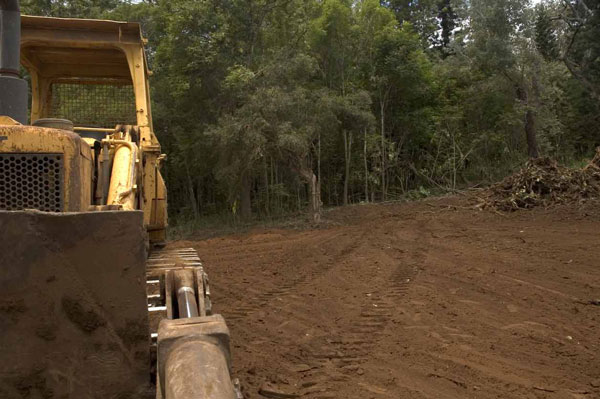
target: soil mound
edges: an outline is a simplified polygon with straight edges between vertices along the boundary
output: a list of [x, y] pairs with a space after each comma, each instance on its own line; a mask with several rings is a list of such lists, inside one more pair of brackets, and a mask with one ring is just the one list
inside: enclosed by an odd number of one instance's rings
[[556, 161], [546, 158], [531, 159], [521, 170], [488, 188], [478, 197], [483, 201], [477, 206], [481, 208], [489, 208], [505, 212], [523, 209], [529, 209], [541, 206], [545, 207], [556, 204], [581, 202], [588, 199], [600, 197], [600, 146], [593, 159], [584, 167], [580, 169], [558, 165]]

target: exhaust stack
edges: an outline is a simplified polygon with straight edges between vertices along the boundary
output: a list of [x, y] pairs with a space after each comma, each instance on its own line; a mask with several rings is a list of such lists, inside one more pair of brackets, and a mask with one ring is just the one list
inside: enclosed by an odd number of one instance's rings
[[8, 116], [23, 124], [27, 124], [27, 105], [28, 99], [27, 82], [19, 77], [20, 55], [21, 17], [19, 4], [19, 0], [0, 0], [0, 115]]

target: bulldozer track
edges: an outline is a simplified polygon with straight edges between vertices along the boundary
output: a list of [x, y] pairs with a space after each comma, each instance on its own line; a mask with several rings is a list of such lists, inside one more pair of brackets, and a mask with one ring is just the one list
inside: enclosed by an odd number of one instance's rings
[[180, 267], [189, 268], [202, 268], [202, 263], [195, 249], [191, 248], [172, 249], [174, 250], [161, 249], [152, 251], [147, 261], [146, 270], [146, 280], [148, 309], [150, 326], [150, 330], [153, 346], [157, 336], [158, 326], [160, 320], [168, 318], [167, 309], [164, 296], [164, 281], [163, 276], [166, 271]]
[[390, 282], [383, 287], [380, 294], [370, 296], [370, 303], [363, 304], [359, 314], [352, 323], [352, 328], [327, 339], [327, 344], [315, 349], [310, 355], [320, 367], [307, 371], [303, 377], [303, 388], [301, 392], [301, 396], [319, 399], [335, 398], [338, 390], [338, 384], [347, 382], [354, 376], [362, 374], [361, 365], [369, 360], [370, 353], [374, 350], [389, 324], [396, 308], [398, 299], [405, 294], [409, 283], [413, 278], [415, 273], [413, 269], [399, 265], [393, 274]]
[[[219, 284], [214, 284], [219, 293], [219, 297], [228, 296], [229, 301], [232, 299], [243, 303], [236, 306], [226, 314], [227, 319], [233, 322], [237, 320], [243, 319], [256, 312], [267, 308], [272, 301], [279, 300], [297, 291], [301, 292], [303, 286], [310, 284], [310, 281], [318, 278], [325, 273], [333, 266], [334, 262], [332, 261], [327, 264], [308, 273], [302, 274], [298, 273], [294, 278], [279, 285], [272, 286], [263, 281], [260, 288], [252, 288], [253, 282], [248, 281], [249, 288], [245, 291], [241, 292]], [[286, 244], [291, 244], [303, 246], [315, 245], [310, 239], [297, 239], [295, 240], [287, 240]], [[282, 248], [269, 249], [268, 247], [266, 251], [252, 253], [255, 258], [267, 255], [272, 256], [276, 253], [280, 252]], [[249, 255], [246, 251], [240, 253], [230, 254], [229, 257], [235, 259], [243, 258]], [[336, 239], [339, 234], [335, 234], [320, 241], [325, 244]], [[223, 259], [220, 257], [213, 260], [211, 264]], [[267, 247], [267, 245], [255, 246], [261, 248]], [[216, 303], [218, 307], [218, 299]]]
[[[307, 331], [304, 343], [281, 349], [285, 362], [282, 367], [295, 370], [298, 364], [306, 364], [305, 370], [296, 373], [300, 380], [298, 394], [304, 397], [317, 398], [334, 398], [337, 387], [361, 372], [360, 366], [369, 359], [370, 352], [375, 348], [388, 327], [399, 300], [406, 291], [415, 274], [415, 269], [396, 258], [392, 245], [396, 238], [390, 237], [390, 245], [384, 245], [385, 250], [391, 253], [390, 263], [371, 276], [361, 277], [373, 286], [373, 292], [364, 298], [351, 322], [352, 328], [310, 336], [311, 326], [319, 322], [314, 312], [315, 302], [307, 299], [317, 298], [322, 294], [314, 290], [328, 280], [333, 285], [354, 290], [360, 283], [357, 279], [357, 270], [361, 269], [362, 253], [377, 250], [381, 243], [369, 240], [372, 231], [349, 229], [327, 231], [326, 237], [310, 238], [301, 237], [284, 243], [297, 249], [281, 256], [281, 241], [253, 247], [261, 250], [250, 254], [246, 251], [235, 252], [235, 248], [229, 246], [228, 262], [244, 259], [242, 264], [259, 265], [262, 257], [280, 259], [282, 267], [303, 267], [303, 273], [290, 273], [285, 281], [275, 284], [270, 279], [262, 280], [260, 272], [246, 277], [241, 283], [247, 288], [242, 291], [239, 286], [222, 286], [218, 280], [216, 307], [221, 309], [236, 337], [236, 331], [242, 330], [250, 336], [245, 339], [257, 341], [279, 341], [281, 334], [296, 334], [300, 331]], [[218, 261], [223, 257], [215, 256], [209, 264], [219, 269]]]
[[[297, 345], [279, 348], [285, 361], [281, 368], [295, 370], [299, 364], [308, 365], [295, 373], [299, 379], [298, 395], [310, 398], [333, 398], [339, 386], [362, 372], [361, 365], [366, 362], [390, 324], [393, 315], [415, 274], [414, 259], [403, 259], [397, 255], [398, 237], [390, 237], [384, 242], [369, 239], [378, 226], [375, 222], [372, 229], [343, 228], [325, 231], [318, 237], [301, 235], [291, 239], [280, 237], [265, 243], [252, 243], [241, 251], [234, 245], [220, 245], [216, 254], [202, 254], [203, 260], [219, 274], [223, 271], [221, 265], [239, 262], [236, 267], [259, 269], [254, 273], [246, 273], [240, 284], [229, 284], [227, 279], [215, 279], [215, 307], [226, 317], [234, 338], [243, 331], [246, 340], [257, 342], [270, 341], [277, 342], [281, 336], [305, 331], [303, 342]], [[374, 288], [367, 294], [361, 293], [361, 301], [354, 307], [351, 328], [318, 333], [313, 338], [311, 331], [322, 315], [315, 315], [314, 309], [323, 293], [318, 290], [325, 282], [352, 291], [365, 282]], [[357, 271], [363, 269], [365, 256], [372, 251], [387, 252], [389, 260], [373, 274], [361, 276]], [[263, 258], [280, 261], [285, 279], [274, 279], [259, 272]], [[286, 269], [301, 268], [302, 272], [286, 273]], [[234, 341], [234, 366], [235, 362], [235, 345]]]

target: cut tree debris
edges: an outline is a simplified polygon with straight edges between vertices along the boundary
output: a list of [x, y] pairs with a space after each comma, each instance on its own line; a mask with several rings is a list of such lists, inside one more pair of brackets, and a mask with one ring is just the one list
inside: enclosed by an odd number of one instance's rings
[[531, 159], [521, 170], [490, 187], [477, 195], [479, 202], [476, 206], [481, 209], [490, 209], [507, 212], [538, 207], [545, 207], [556, 204], [581, 202], [588, 199], [600, 197], [600, 146], [593, 159], [583, 168], [570, 168], [558, 165], [556, 161], [546, 158]]

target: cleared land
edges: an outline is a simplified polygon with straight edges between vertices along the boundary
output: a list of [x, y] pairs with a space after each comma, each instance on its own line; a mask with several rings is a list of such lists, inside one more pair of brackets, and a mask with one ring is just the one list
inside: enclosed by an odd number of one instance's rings
[[448, 198], [408, 204], [345, 207], [326, 214], [326, 228], [295, 230], [256, 230], [246, 234], [196, 241], [172, 242], [171, 247], [191, 246], [197, 249], [209, 273], [216, 311], [225, 316], [231, 329], [234, 371], [241, 381], [247, 398], [259, 398], [271, 391], [315, 398], [600, 398], [600, 276], [600, 203], [502, 214], [472, 210], [463, 199]]

